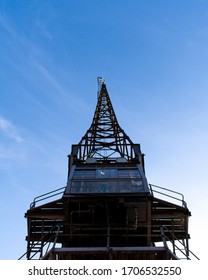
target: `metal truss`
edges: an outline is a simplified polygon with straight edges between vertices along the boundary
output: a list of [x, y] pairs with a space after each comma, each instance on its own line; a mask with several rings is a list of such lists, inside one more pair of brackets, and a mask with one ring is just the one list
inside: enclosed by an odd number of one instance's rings
[[112, 160], [117, 158], [121, 158], [129, 163], [133, 160], [138, 159], [138, 154], [140, 154], [140, 149], [139, 145], [134, 144], [124, 131], [120, 126], [117, 120], [110, 98], [105, 84], [103, 79], [102, 79], [99, 86], [97, 106], [94, 115], [92, 123], [90, 127], [82, 138], [78, 145], [79, 146], [77, 156], [78, 160], [84, 161], [90, 158], [94, 158], [98, 161]]

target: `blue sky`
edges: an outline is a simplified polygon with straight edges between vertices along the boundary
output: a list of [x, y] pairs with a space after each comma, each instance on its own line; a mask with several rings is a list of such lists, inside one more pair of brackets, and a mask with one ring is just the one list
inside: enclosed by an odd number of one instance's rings
[[67, 156], [70, 152], [71, 144], [76, 144], [90, 126], [96, 104], [97, 84], [96, 80], [99, 75], [104, 77], [119, 123], [134, 142], [141, 144], [142, 150], [146, 155], [146, 174], [149, 182], [184, 193], [187, 203], [193, 215], [190, 219], [191, 249], [201, 258], [205, 257], [205, 247], [202, 232], [207, 232], [208, 226], [203, 217], [207, 213], [208, 157], [208, 109], [208, 2], [204, 0], [136, 0], [122, 1], [108, 0], [104, 1], [92, 0], [0, 0], [0, 187], [1, 241], [0, 259], [17, 259], [26, 249], [26, 222], [24, 215], [34, 197], [65, 185], [67, 176]]

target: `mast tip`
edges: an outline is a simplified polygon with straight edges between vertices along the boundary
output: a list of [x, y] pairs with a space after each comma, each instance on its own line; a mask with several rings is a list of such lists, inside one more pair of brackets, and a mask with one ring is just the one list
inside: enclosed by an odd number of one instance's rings
[[105, 83], [105, 79], [102, 77], [98, 77], [97, 80], [98, 84], [101, 85]]

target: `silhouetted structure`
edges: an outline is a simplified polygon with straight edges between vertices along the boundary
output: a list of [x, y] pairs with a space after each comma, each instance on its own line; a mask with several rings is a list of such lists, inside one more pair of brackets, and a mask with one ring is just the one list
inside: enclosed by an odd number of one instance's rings
[[[92, 123], [90, 127], [77, 145], [73, 145], [69, 156], [67, 186], [35, 198], [25, 216], [28, 222], [27, 251], [26, 255], [28, 259], [141, 259], [145, 260], [190, 258], [188, 226], [188, 219], [190, 215], [182, 194], [156, 186], [148, 185], [145, 174], [144, 157], [138, 144], [134, 144], [121, 127], [118, 122], [103, 78], [98, 78], [99, 83], [98, 100]], [[61, 198], [39, 205], [46, 199], [52, 199], [56, 195], [62, 194]]]

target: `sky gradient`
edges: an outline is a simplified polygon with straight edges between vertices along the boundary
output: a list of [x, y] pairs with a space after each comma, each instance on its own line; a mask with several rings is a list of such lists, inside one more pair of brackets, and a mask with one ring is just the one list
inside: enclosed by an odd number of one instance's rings
[[26, 222], [24, 215], [34, 197], [54, 189], [65, 186], [67, 177], [67, 156], [71, 150], [71, 145], [79, 142], [91, 123], [97, 100], [97, 76], [103, 76], [120, 125], [135, 143], [140, 143], [145, 157], [147, 180], [151, 183], [172, 189], [183, 193], [192, 214], [189, 231], [191, 235], [190, 249], [202, 259], [206, 256], [207, 245], [203, 239], [201, 232], [208, 232], [208, 223], [204, 218], [207, 212], [208, 182], [208, 92], [208, 2], [201, 0], [131, 0], [127, 1], [69, 0], [0, 0], [0, 189], [1, 239], [0, 259], [16, 259], [26, 251], [25, 237], [27, 233]]

